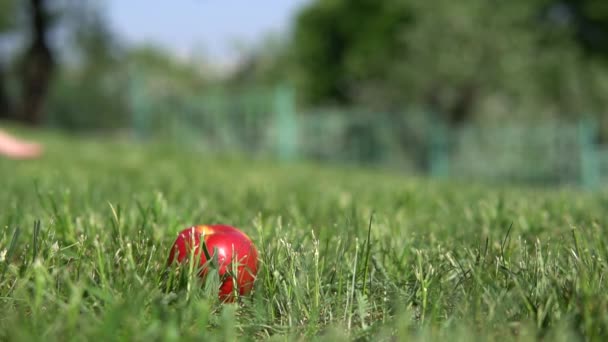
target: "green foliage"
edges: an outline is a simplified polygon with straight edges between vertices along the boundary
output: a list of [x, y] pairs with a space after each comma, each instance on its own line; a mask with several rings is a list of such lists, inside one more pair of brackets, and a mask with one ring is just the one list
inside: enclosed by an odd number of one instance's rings
[[608, 7], [605, 1], [599, 0], [579, 0], [575, 1], [567, 1], [560, 3], [565, 9], [570, 9], [573, 14], [568, 23], [576, 29], [578, 42], [585, 48], [587, 52], [593, 55], [601, 56], [604, 60], [608, 58], [608, 39], [605, 33], [608, 31]]
[[201, 63], [180, 60], [165, 50], [152, 46], [144, 46], [142, 47], [136, 47], [129, 50], [125, 60], [136, 72], [140, 73], [150, 80], [152, 87], [158, 87], [160, 92], [165, 92], [173, 94], [179, 94], [180, 92], [195, 93], [203, 93], [203, 87], [208, 83], [204, 76], [204, 65]]
[[290, 43], [287, 37], [275, 35], [270, 35], [265, 37], [262, 41], [243, 52], [244, 59], [237, 67], [235, 71], [231, 73], [227, 79], [222, 82], [227, 87], [236, 91], [263, 86], [277, 86], [278, 84], [292, 82], [293, 75], [291, 73], [292, 66], [290, 62], [291, 54], [289, 50]]
[[319, 1], [304, 9], [296, 19], [294, 37], [291, 47], [296, 70], [296, 81], [306, 102], [316, 104], [331, 102], [342, 104], [352, 102], [358, 93], [359, 84], [383, 78], [392, 71], [386, 67], [397, 62], [397, 53], [401, 51], [400, 36], [403, 29], [410, 22], [410, 12], [402, 1], [375, 1], [369, 0], [353, 2], [340, 0]]
[[[534, 111], [537, 118], [550, 115], [555, 111], [575, 112], [581, 110], [584, 101], [576, 89], [567, 89], [567, 96], [562, 96], [566, 87], [579, 80], [577, 76], [582, 65], [575, 46], [566, 42], [567, 32], [552, 31], [552, 41], [547, 41], [548, 33], [533, 20], [541, 8], [532, 2], [490, 2], [483, 0], [469, 0], [465, 5], [445, 0], [439, 0], [432, 4], [428, 2], [416, 2], [416, 24], [404, 34], [409, 50], [404, 57], [406, 63], [395, 67], [393, 83], [407, 89], [413, 101], [427, 101], [436, 111], [446, 114], [451, 121], [462, 121], [462, 116], [477, 114], [484, 119], [500, 116], [523, 117]], [[572, 105], [564, 109], [560, 100]]]
[[16, 2], [13, 0], [5, 0], [0, 3], [0, 34], [1, 34], [13, 27], [15, 16], [14, 16], [16, 9]]
[[[0, 199], [0, 312], [0, 339], [5, 340], [197, 340], [272, 339], [285, 340], [538, 340], [570, 341], [574, 339], [605, 340], [608, 329], [608, 297], [604, 286], [607, 246], [604, 228], [607, 223], [606, 193], [586, 194], [577, 192], [485, 187], [480, 185], [439, 183], [374, 171], [323, 168], [313, 165], [283, 165], [213, 157], [163, 144], [135, 145], [117, 140], [76, 140], [35, 132], [46, 144], [47, 154], [40, 160], [28, 162], [0, 161], [0, 176], [5, 180]], [[229, 306], [218, 303], [213, 290], [188, 277], [186, 286], [167, 291], [162, 283], [168, 251], [178, 231], [195, 223], [231, 223], [248, 232], [260, 250], [261, 266], [253, 295]]]
[[444, 116], [453, 123], [462, 123], [472, 119], [493, 120], [499, 117], [525, 117], [544, 118], [552, 116], [575, 117], [603, 112], [607, 104], [604, 96], [608, 74], [605, 56], [601, 54], [606, 45], [604, 41], [608, 19], [601, 1], [496, 1], [474, 0], [459, 2], [445, 0], [431, 1], [315, 1], [302, 11], [296, 20], [291, 51], [295, 83], [306, 105], [328, 104], [355, 105], [390, 111], [412, 105], [422, 105]]
[[115, 130], [127, 127], [130, 123], [130, 115], [128, 107], [128, 76], [122, 68], [99, 70], [96, 65], [88, 68], [62, 72], [55, 81], [49, 100], [46, 122], [49, 126], [78, 132], [89, 131], [102, 131]]
[[98, 4], [86, 0], [75, 4], [64, 12], [64, 27], [68, 33], [65, 44], [69, 47], [69, 55], [58, 74], [49, 97], [46, 121], [51, 126], [77, 131], [104, 130], [123, 128], [130, 122], [128, 108], [128, 73], [124, 65], [125, 51], [109, 28], [105, 17]]

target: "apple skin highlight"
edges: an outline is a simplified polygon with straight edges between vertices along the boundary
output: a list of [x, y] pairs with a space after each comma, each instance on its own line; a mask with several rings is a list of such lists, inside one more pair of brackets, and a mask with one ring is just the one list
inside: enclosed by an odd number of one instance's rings
[[[222, 301], [234, 301], [234, 278], [225, 275], [233, 266], [233, 260], [237, 266], [237, 276], [236, 283], [239, 295], [246, 295], [251, 292], [258, 268], [258, 252], [250, 238], [242, 231], [234, 227], [226, 225], [198, 225], [182, 230], [179, 234], [171, 249], [168, 261], [169, 266], [175, 262], [184, 263], [190, 259], [192, 251], [199, 260], [201, 266], [208, 261], [202, 248], [201, 237], [205, 243], [207, 250], [213, 259], [216, 250], [219, 267], [219, 277], [223, 280], [219, 289], [219, 296]], [[203, 279], [209, 270], [206, 266], [199, 274]]]

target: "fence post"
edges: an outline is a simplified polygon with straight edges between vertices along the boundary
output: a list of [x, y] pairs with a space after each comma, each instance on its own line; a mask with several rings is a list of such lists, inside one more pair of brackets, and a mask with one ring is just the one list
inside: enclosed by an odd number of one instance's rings
[[592, 119], [584, 119], [579, 122], [579, 132], [580, 164], [580, 183], [583, 188], [589, 190], [594, 190], [598, 188], [600, 181], [599, 163], [596, 148], [595, 139], [597, 135], [597, 127]]
[[449, 163], [448, 140], [448, 129], [445, 122], [435, 114], [431, 114], [430, 131], [430, 173], [432, 177], [441, 178], [446, 178], [449, 173]]
[[293, 89], [284, 85], [281, 85], [276, 89], [275, 94], [274, 108], [275, 112], [275, 126], [277, 137], [277, 146], [279, 158], [284, 161], [292, 160], [296, 158], [297, 150], [297, 126], [295, 104], [295, 95]]

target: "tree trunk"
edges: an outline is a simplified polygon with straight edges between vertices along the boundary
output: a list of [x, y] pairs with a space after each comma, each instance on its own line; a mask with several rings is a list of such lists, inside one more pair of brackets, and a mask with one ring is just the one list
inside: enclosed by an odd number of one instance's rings
[[471, 115], [477, 100], [477, 85], [472, 81], [460, 86], [458, 90], [458, 96], [452, 103], [445, 103], [441, 98], [442, 86], [438, 84], [431, 88], [426, 97], [426, 103], [435, 115], [439, 115], [452, 127], [457, 127], [471, 120]]
[[47, 35], [50, 28], [50, 18], [44, 5], [46, 0], [30, 0], [30, 7], [29, 12], [31, 23], [32, 37], [31, 44], [24, 56], [22, 74], [22, 94], [20, 115], [20, 119], [29, 124], [34, 125], [40, 124], [43, 118], [45, 100], [47, 96], [55, 65], [52, 54], [47, 41]]
[[5, 86], [5, 78], [4, 71], [0, 64], [0, 119], [6, 119], [11, 118], [12, 114], [12, 107]]
[[453, 126], [459, 126], [471, 120], [471, 116], [473, 108], [477, 99], [477, 89], [475, 83], [467, 83], [459, 89], [459, 96], [454, 104], [453, 103], [449, 110], [449, 123]]

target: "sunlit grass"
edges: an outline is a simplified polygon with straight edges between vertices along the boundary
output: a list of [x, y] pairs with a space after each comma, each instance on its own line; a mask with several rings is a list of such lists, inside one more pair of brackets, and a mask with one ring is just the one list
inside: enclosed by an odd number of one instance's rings
[[[268, 162], [204, 156], [194, 150], [151, 144], [146, 146], [101, 139], [90, 141], [48, 135], [45, 158], [27, 162], [0, 160], [2, 191], [0, 195], [0, 339], [5, 340], [195, 340], [267, 339], [291, 340], [396, 339], [447, 340], [529, 339], [568, 340], [581, 337], [602, 340], [608, 328], [608, 292], [604, 290], [608, 251], [605, 232], [608, 198], [604, 193], [588, 194], [567, 190], [525, 190], [428, 181], [385, 172], [331, 168], [305, 164], [282, 165]], [[179, 230], [202, 223], [226, 223], [242, 228], [254, 240], [260, 252], [261, 264], [253, 294], [229, 305], [219, 303], [213, 283], [199, 284], [194, 276], [185, 280], [192, 286], [163, 288], [163, 276], [169, 249]]]

